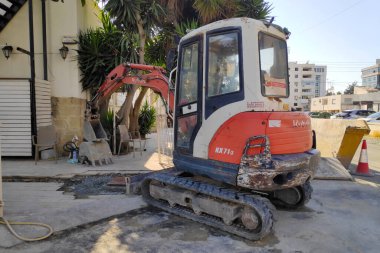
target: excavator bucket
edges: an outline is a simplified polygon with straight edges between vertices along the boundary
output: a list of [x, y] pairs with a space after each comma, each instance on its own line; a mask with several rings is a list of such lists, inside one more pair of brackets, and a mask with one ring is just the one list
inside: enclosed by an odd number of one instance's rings
[[107, 141], [107, 136], [101, 124], [99, 119], [93, 119], [84, 122], [84, 142], [81, 143], [79, 147], [79, 157], [82, 162], [88, 162], [95, 166], [96, 162], [100, 165], [104, 164], [112, 163], [112, 154], [109, 145]]
[[105, 131], [99, 119], [91, 119], [89, 122], [94, 132], [97, 139], [107, 139], [107, 136]]

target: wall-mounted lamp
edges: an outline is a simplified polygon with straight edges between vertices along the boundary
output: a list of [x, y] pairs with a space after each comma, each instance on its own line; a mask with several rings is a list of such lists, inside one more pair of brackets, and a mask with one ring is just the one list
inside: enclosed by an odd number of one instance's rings
[[62, 58], [63, 59], [65, 60], [67, 56], [69, 50], [68, 47], [67, 47], [64, 45], [59, 49], [60, 53], [60, 54]]
[[13, 49], [13, 47], [6, 44], [7, 45], [2, 48], [3, 53], [7, 60], [9, 58], [11, 53], [12, 53]]

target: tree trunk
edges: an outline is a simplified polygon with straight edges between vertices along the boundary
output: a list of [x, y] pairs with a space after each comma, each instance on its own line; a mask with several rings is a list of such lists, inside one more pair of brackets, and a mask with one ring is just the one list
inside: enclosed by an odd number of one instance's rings
[[[134, 132], [138, 131], [138, 117], [142, 100], [145, 95], [148, 88], [144, 87], [143, 87], [133, 107], [126, 108], [130, 110], [125, 110], [124, 118], [128, 118], [129, 116], [129, 130], [130, 132]], [[138, 30], [140, 42], [139, 45], [139, 63], [141, 64], [145, 64], [145, 52], [146, 34], [143, 25], [143, 21], [139, 12], [135, 12], [136, 18], [136, 22]], [[133, 95], [137, 89], [137, 85], [133, 85], [134, 92]], [[142, 75], [141, 71], [139, 71], [138, 75]], [[133, 100], [133, 96], [132, 98], [131, 102]]]
[[180, 1], [174, 0], [168, 0], [167, 2], [167, 6], [166, 6], [168, 10], [167, 15], [167, 19], [168, 17], [169, 22], [173, 23], [174, 26], [178, 25], [177, 17], [181, 14], [178, 14], [183, 10], [179, 10], [182, 6], [181, 7], [179, 6], [184, 4]]
[[144, 98], [148, 90], [148, 88], [147, 87], [143, 87], [141, 90], [139, 95], [134, 104], [134, 107], [129, 116], [130, 116], [130, 120], [129, 131], [134, 134], [138, 132], [136, 131], [139, 131], [138, 119], [141, 105], [142, 105], [143, 98]]
[[139, 63], [141, 64], [145, 64], [145, 52], [146, 34], [143, 25], [143, 21], [139, 12], [137, 10], [135, 13], [136, 18], [136, 22], [138, 30], [140, 42], [139, 53]]
[[118, 117], [119, 116], [121, 120], [121, 124], [126, 125], [128, 128], [129, 124], [129, 116], [130, 112], [133, 107], [133, 99], [135, 94], [138, 87], [135, 85], [133, 85], [130, 91], [128, 91], [126, 98], [121, 108], [118, 113]]
[[99, 110], [98, 112], [100, 116], [101, 119], [104, 115], [106, 115], [108, 111], [109, 102], [110, 100], [110, 96], [105, 98], [104, 98], [100, 101], [99, 102], [98, 106]]
[[[136, 91], [138, 87], [137, 85], [133, 85], [131, 90], [127, 93], [126, 99], [121, 109], [118, 114], [122, 119], [120, 123], [126, 125], [127, 127], [131, 125], [138, 125], [138, 120], [136, 124], [136, 122], [132, 122], [129, 120], [129, 116], [133, 109], [133, 99]], [[135, 13], [136, 18], [136, 22], [139, 34], [140, 43], [139, 52], [139, 63], [141, 64], [145, 64], [145, 52], [146, 34], [143, 25], [143, 21], [139, 12], [137, 10]], [[141, 75], [141, 72], [137, 73]], [[139, 107], [138, 110], [140, 109]]]

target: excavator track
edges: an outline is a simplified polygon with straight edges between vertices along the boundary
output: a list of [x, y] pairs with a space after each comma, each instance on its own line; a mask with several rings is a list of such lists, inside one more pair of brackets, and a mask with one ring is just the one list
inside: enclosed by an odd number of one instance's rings
[[[142, 194], [145, 201], [149, 204], [179, 216], [222, 230], [250, 240], [260, 240], [271, 232], [273, 225], [273, 216], [271, 208], [274, 208], [269, 200], [260, 196], [245, 192], [239, 192], [232, 188], [225, 188], [206, 182], [198, 181], [191, 177], [184, 177], [178, 176], [178, 171], [165, 172], [155, 173], [147, 177], [141, 185]], [[187, 206], [178, 203], [174, 200], [167, 199], [167, 196], [159, 197], [166, 191], [172, 191], [174, 199], [178, 195], [185, 194], [189, 194], [193, 197], [192, 202]], [[209, 213], [220, 211], [223, 208], [228, 216], [230, 210], [238, 210], [236, 216], [231, 217], [218, 217]], [[209, 208], [214, 209], [209, 212], [202, 210], [195, 206], [197, 202], [203, 203], [210, 202], [216, 203]], [[152, 197], [151, 189], [161, 191]]]

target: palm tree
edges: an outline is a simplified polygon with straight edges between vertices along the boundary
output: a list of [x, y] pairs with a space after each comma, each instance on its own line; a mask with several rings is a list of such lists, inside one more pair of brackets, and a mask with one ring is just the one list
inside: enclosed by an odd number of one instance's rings
[[268, 16], [272, 9], [271, 4], [262, 0], [195, 0], [193, 6], [194, 9], [198, 12], [199, 18], [202, 24], [205, 24], [222, 19], [236, 17], [248, 17], [258, 19], [268, 19]]
[[89, 90], [92, 92], [96, 91], [100, 84], [104, 81], [107, 74], [116, 66], [125, 61], [136, 61], [137, 54], [134, 50], [134, 38], [128, 34], [117, 29], [112, 23], [108, 14], [102, 13], [101, 14], [100, 18], [102, 22], [102, 28], [90, 29], [80, 32], [78, 38], [79, 45], [77, 58], [79, 67], [81, 71], [81, 81], [83, 90]]
[[168, 51], [177, 47], [172, 39], [176, 36], [182, 37], [190, 30], [192, 30], [202, 25], [221, 19], [235, 17], [248, 17], [258, 19], [268, 19], [268, 16], [272, 9], [272, 7], [269, 3], [262, 0], [184, 0], [180, 1], [174, 0], [160, 0], [161, 5], [165, 7], [169, 15], [167, 15], [164, 23], [161, 27], [159, 34], [152, 39], [148, 41], [148, 60], [150, 64], [160, 65], [163, 66], [165, 62], [165, 58]]
[[[107, 11], [114, 20], [114, 24], [120, 29], [133, 33], [137, 33], [139, 38], [139, 44], [138, 51], [139, 59], [138, 63], [145, 64], [145, 47], [146, 41], [153, 33], [155, 28], [161, 24], [160, 18], [164, 16], [165, 12], [163, 7], [157, 2], [153, 0], [107, 0], [105, 7], [105, 11]], [[138, 116], [143, 98], [149, 88], [142, 88], [138, 97], [135, 102], [134, 106], [132, 105], [133, 99], [138, 87], [134, 85], [127, 94], [126, 100], [118, 114], [122, 117], [122, 124], [129, 125], [130, 132], [136, 132], [138, 129]]]
[[[81, 81], [83, 90], [88, 90], [93, 94], [105, 80], [105, 78], [110, 71], [118, 65], [126, 61], [136, 61], [137, 55], [136, 51], [133, 50], [134, 46], [133, 36], [119, 30], [112, 23], [108, 14], [101, 13], [100, 19], [101, 19], [103, 26], [100, 28], [83, 31], [80, 32], [78, 38], [79, 43], [77, 59], [79, 68], [81, 71]], [[109, 98], [106, 98], [103, 104], [99, 105], [100, 112], [101, 116], [107, 112]]]

